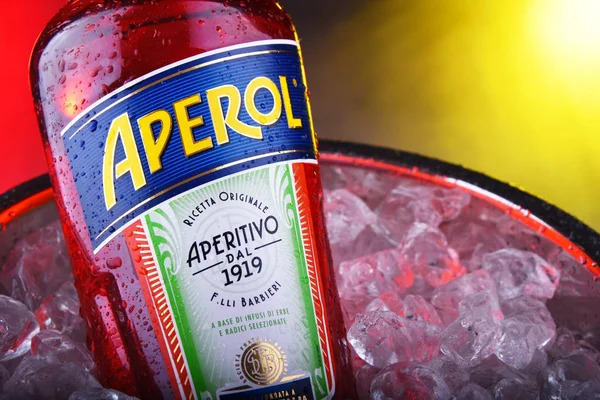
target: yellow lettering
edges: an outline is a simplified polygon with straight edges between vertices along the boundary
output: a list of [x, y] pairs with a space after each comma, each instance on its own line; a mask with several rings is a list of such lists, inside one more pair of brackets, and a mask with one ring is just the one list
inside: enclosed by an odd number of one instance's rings
[[[105, 150], [103, 158], [103, 183], [105, 202], [108, 211], [116, 204], [115, 181], [129, 171], [135, 190], [137, 190], [146, 185], [146, 181], [135, 141], [132, 127], [129, 118], [128, 113], [125, 113], [114, 119], [108, 131]], [[115, 165], [115, 157], [117, 142], [120, 139], [122, 143], [125, 155], [125, 159]]]
[[[272, 125], [278, 121], [281, 116], [282, 109], [281, 104], [281, 97], [278, 89], [274, 82], [265, 77], [257, 77], [250, 82], [246, 90], [244, 97], [244, 104], [251, 118], [258, 123], [264, 126]], [[256, 93], [261, 89], [265, 89], [270, 92], [274, 100], [273, 109], [267, 113], [262, 113], [256, 106], [255, 99]]]
[[287, 82], [287, 78], [284, 76], [280, 76], [280, 82], [282, 90], [282, 93], [285, 111], [287, 117], [288, 123], [288, 127], [291, 129], [302, 128], [302, 123], [301, 119], [294, 117], [293, 112], [291, 101], [291, 97], [289, 92], [289, 88]]
[[[221, 145], [229, 142], [229, 135], [227, 131], [227, 126], [242, 135], [255, 139], [262, 139], [263, 137], [261, 128], [248, 125], [238, 119], [241, 106], [241, 94], [235, 86], [229, 85], [225, 85], [207, 91], [207, 97], [216, 137], [218, 145]], [[222, 98], [227, 98], [229, 103], [226, 115], [224, 114], [221, 102]]]
[[208, 137], [196, 141], [192, 129], [204, 125], [202, 116], [190, 119], [188, 112], [188, 107], [201, 103], [201, 99], [199, 94], [197, 94], [178, 101], [173, 104], [183, 146], [185, 154], [188, 157], [198, 153], [209, 149], [213, 147], [212, 139]]
[[[165, 110], [157, 110], [138, 119], [138, 124], [149, 167], [151, 173], [154, 173], [162, 169], [161, 158], [172, 131], [172, 119], [169, 113]], [[161, 123], [161, 130], [155, 141], [152, 126], [157, 123]]]

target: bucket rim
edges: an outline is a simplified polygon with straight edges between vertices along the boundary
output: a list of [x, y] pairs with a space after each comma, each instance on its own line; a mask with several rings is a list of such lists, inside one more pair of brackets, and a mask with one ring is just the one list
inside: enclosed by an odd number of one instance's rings
[[[520, 188], [462, 166], [419, 154], [378, 146], [341, 141], [319, 140], [320, 158], [326, 162], [342, 163], [385, 170], [395, 166], [411, 171], [411, 175], [430, 176], [434, 181], [441, 180], [466, 183], [510, 202], [548, 225], [571, 243], [579, 248], [594, 261], [600, 261], [600, 234], [575, 217], [550, 203]], [[0, 226], [6, 226], [10, 221], [52, 199], [53, 198], [49, 176], [45, 174], [25, 182], [0, 195]], [[594, 271], [597, 275], [600, 271]]]
[[[414, 153], [378, 146], [340, 141], [323, 140], [318, 144], [323, 159], [329, 162], [339, 160], [347, 165], [349, 161], [344, 161], [347, 157], [358, 159], [361, 166], [381, 167], [381, 163], [401, 167], [439, 178], [449, 178], [453, 181], [461, 181], [490, 193], [518, 206], [522, 213], [526, 213], [550, 226], [567, 240], [582, 250], [591, 260], [590, 265], [597, 268], [597, 264], [600, 260], [600, 234], [577, 218], [548, 202], [530, 193], [523, 189], [459, 165]], [[595, 274], [599, 275], [600, 271], [594, 270]]]

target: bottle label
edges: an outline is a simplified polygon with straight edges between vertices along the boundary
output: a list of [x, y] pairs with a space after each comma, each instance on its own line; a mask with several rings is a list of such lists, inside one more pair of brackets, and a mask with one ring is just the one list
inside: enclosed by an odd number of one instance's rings
[[329, 399], [334, 392], [331, 352], [314, 247], [315, 235], [305, 175], [306, 164], [316, 164], [316, 150], [302, 64], [297, 42], [286, 40], [270, 40], [224, 48], [179, 62], [137, 79], [94, 104], [65, 128], [63, 138], [95, 254], [118, 234], [124, 234], [136, 268], [174, 390], [181, 399]]

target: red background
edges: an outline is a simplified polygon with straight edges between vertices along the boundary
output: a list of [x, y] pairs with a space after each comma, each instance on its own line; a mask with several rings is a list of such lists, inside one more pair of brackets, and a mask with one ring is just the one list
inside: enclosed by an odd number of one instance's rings
[[1, 9], [0, 22], [0, 76], [2, 80], [2, 93], [0, 97], [0, 193], [23, 182], [46, 172], [46, 166], [31, 97], [28, 74], [29, 57], [36, 39], [45, 25], [63, 4], [66, 0], [22, 1], [0, 0]]
[[[441, 2], [437, 0], [279, 0], [292, 16], [300, 34], [311, 95], [314, 123], [321, 138], [344, 140], [396, 148], [456, 163], [522, 187], [576, 216], [600, 232], [600, 210], [597, 200], [600, 196], [600, 164], [596, 161], [600, 152], [600, 32], [597, 28], [600, 12], [599, 1], [547, 0], [509, 0], [502, 2]], [[28, 84], [28, 64], [30, 52], [37, 36], [45, 24], [66, 0], [0, 0], [0, 193], [44, 172], [45, 167]]]

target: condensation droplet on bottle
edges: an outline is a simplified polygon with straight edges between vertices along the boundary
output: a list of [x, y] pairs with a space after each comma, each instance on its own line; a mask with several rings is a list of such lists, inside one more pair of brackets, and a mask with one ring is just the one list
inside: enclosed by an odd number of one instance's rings
[[216, 26], [216, 31], [220, 33], [221, 31], [222, 33], [222, 29], [221, 26]]
[[107, 259], [106, 264], [109, 269], [116, 269], [122, 266], [122, 261], [120, 257], [112, 257]]

